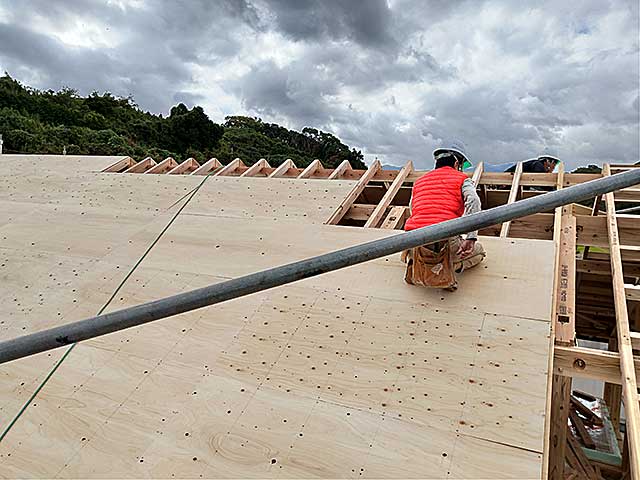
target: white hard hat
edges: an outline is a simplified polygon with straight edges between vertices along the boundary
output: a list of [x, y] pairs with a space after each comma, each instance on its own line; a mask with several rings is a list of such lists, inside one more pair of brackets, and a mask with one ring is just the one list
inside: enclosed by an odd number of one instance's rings
[[439, 155], [448, 152], [454, 152], [459, 154], [463, 159], [463, 161], [459, 168], [462, 170], [470, 169], [473, 165], [469, 159], [466, 153], [466, 147], [464, 143], [460, 140], [454, 140], [443, 144], [445, 145], [438, 148], [433, 151], [433, 158], [437, 161]]
[[548, 147], [546, 147], [543, 152], [544, 153], [540, 155], [536, 158], [539, 160], [549, 159], [555, 161], [555, 163], [560, 163], [560, 160], [556, 152]]

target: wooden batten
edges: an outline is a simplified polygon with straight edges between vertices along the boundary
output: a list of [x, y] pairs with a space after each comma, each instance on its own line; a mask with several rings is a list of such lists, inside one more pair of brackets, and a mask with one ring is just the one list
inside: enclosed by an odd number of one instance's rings
[[135, 164], [131, 167], [122, 173], [144, 173], [148, 170], [156, 166], [157, 164], [152, 157], [147, 157], [139, 162]]
[[233, 174], [237, 170], [241, 167], [246, 167], [246, 165], [242, 162], [240, 158], [236, 158], [221, 169], [216, 173], [212, 176], [228, 176]]
[[283, 163], [274, 170], [269, 176], [269, 178], [285, 177], [287, 173], [290, 169], [295, 169], [296, 167], [294, 163], [291, 159], [286, 159]]
[[401, 170], [380, 201], [365, 224], [364, 228], [375, 228], [382, 221], [387, 209], [402, 186], [407, 177], [413, 170], [413, 163], [409, 160]]
[[132, 158], [127, 156], [119, 160], [101, 171], [101, 172], [106, 173], [120, 173], [125, 171], [135, 165], [137, 163]]
[[222, 165], [217, 158], [212, 158], [206, 162], [201, 166], [197, 169], [190, 174], [192, 175], [207, 175], [212, 172], [222, 167]]
[[312, 178], [318, 173], [323, 171], [324, 169], [320, 160], [316, 158], [311, 164], [304, 169], [297, 178], [299, 179], [308, 178]]
[[265, 168], [271, 168], [266, 159], [262, 158], [248, 168], [245, 172], [240, 175], [240, 177], [248, 177], [255, 176], [263, 172]]
[[164, 174], [168, 172], [179, 165], [173, 157], [168, 157], [152, 168], [145, 172], [145, 174]]
[[[516, 167], [511, 186], [511, 190], [508, 199], [507, 204], [512, 204], [517, 200], [520, 189], [520, 181], [523, 171], [523, 163], [519, 162]], [[503, 222], [500, 234], [500, 238], [506, 238], [508, 235], [511, 222]]]
[[199, 168], [200, 164], [193, 158], [189, 158], [184, 161], [168, 172], [169, 175], [182, 174], [190, 174]]
[[339, 179], [344, 176], [346, 172], [352, 171], [353, 169], [349, 161], [348, 160], [344, 160], [344, 161], [340, 163], [338, 167], [335, 168], [328, 178], [330, 180]]

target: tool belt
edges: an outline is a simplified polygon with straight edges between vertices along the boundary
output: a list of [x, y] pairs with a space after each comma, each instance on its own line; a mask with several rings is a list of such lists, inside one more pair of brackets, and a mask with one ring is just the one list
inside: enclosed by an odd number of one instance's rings
[[457, 285], [453, 263], [453, 253], [449, 241], [447, 240], [423, 246], [416, 247], [403, 252], [402, 259], [406, 263], [405, 282], [409, 284], [422, 286], [430, 288], [451, 288]]

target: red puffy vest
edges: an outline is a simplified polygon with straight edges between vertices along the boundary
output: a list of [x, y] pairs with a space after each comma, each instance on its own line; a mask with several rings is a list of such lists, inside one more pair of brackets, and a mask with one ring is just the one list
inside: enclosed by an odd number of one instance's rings
[[413, 186], [411, 206], [411, 215], [404, 226], [407, 231], [461, 217], [464, 212], [464, 204], [461, 191], [462, 184], [469, 176], [451, 167], [441, 167], [427, 173], [418, 179]]

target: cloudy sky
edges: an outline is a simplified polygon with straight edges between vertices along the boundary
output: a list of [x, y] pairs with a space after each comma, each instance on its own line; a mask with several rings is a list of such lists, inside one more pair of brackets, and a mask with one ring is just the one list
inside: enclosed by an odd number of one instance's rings
[[0, 68], [28, 85], [41, 88], [74, 87], [84, 94], [97, 90], [132, 96], [143, 109], [166, 114], [174, 103], [201, 104], [214, 121], [222, 122], [227, 114], [253, 115], [297, 129], [310, 125], [334, 133], [350, 145], [363, 150], [368, 164], [376, 157], [386, 163], [400, 165], [410, 158], [419, 167], [431, 167], [431, 150], [448, 139], [463, 139], [473, 160], [495, 163], [533, 157], [547, 148], [561, 156], [569, 167], [606, 161], [629, 162], [640, 160], [640, 68], [638, 0], [509, 1], [505, 0], [115, 0], [0, 0]]

